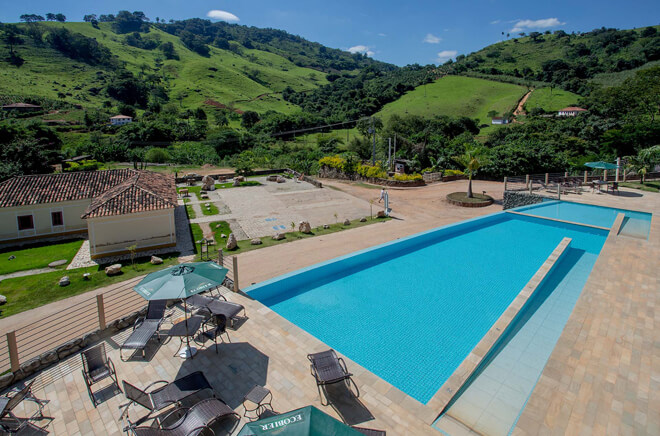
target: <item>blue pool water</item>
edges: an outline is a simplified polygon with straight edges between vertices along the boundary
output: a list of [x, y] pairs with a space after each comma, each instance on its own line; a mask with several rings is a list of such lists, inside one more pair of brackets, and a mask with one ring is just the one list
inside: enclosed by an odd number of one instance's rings
[[619, 213], [624, 213], [628, 220], [633, 222], [640, 221], [647, 224], [650, 229], [651, 214], [647, 213], [622, 209], [604, 207], [579, 203], [560, 201], [551, 201], [533, 205], [516, 208], [515, 211], [536, 216], [550, 218], [579, 223], [609, 228], [613, 225], [616, 218]]
[[571, 248], [598, 256], [608, 232], [600, 229], [505, 213], [496, 214], [440, 228], [349, 255], [258, 284], [247, 289], [250, 295], [319, 339], [347, 356], [422, 403], [427, 403], [499, 317], [564, 237], [572, 238]]

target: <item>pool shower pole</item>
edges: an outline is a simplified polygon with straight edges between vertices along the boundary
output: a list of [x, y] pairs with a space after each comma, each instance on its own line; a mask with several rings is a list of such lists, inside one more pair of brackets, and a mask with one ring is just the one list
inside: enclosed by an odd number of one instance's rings
[[391, 145], [391, 138], [388, 138], [388, 170], [390, 166], [391, 168], [391, 150], [392, 152]]
[[619, 157], [617, 157], [616, 162], [617, 166], [615, 176], [615, 182], [618, 183], [619, 181], [619, 170], [621, 163], [621, 158]]

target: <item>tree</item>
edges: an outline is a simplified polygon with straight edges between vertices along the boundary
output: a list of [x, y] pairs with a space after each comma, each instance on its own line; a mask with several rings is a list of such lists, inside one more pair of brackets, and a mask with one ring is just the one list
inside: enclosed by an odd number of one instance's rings
[[125, 10], [121, 10], [114, 19], [112, 26], [113, 31], [120, 34], [134, 32], [139, 32], [145, 30], [147, 26], [144, 22], [148, 20], [142, 11], [129, 12]]
[[59, 22], [65, 22], [66, 20], [66, 16], [60, 13], [59, 13], [55, 15], [55, 20]]
[[475, 141], [471, 140], [464, 143], [464, 154], [452, 158], [466, 169], [463, 171], [467, 174], [469, 179], [467, 195], [468, 198], [473, 198], [472, 187], [472, 178], [482, 166], [487, 165], [489, 161], [487, 149], [485, 147], [477, 145]]
[[343, 140], [335, 136], [317, 136], [317, 144], [319, 148], [322, 152], [327, 154], [336, 152], [339, 145], [343, 144]]
[[46, 20], [49, 21], [54, 21], [55, 19], [55, 14], [51, 13], [47, 13], [46, 16]]
[[492, 110], [488, 112], [487, 116], [490, 118], [494, 118], [498, 116], [499, 114], [499, 112], [495, 110]]
[[246, 111], [242, 116], [241, 123], [242, 127], [249, 130], [251, 128], [257, 123], [260, 121], [260, 117], [258, 113], [253, 111]]
[[113, 14], [103, 14], [99, 16], [98, 20], [101, 22], [113, 22], [115, 19], [115, 15]]
[[91, 22], [97, 20], [97, 15], [95, 14], [86, 14], [88, 15], [84, 15], [83, 20], [86, 22]]
[[40, 15], [34, 14], [24, 14], [20, 16], [20, 20], [29, 23], [31, 22], [44, 21], [44, 17]]
[[174, 46], [172, 42], [168, 41], [160, 45], [160, 48], [163, 53], [166, 59], [179, 59], [179, 58], [174, 48]]
[[7, 25], [4, 29], [1, 37], [3, 41], [7, 46], [10, 52], [10, 56], [13, 57], [15, 56], [14, 47], [17, 45], [21, 45], [24, 41], [18, 32], [17, 26]]
[[641, 36], [644, 37], [652, 37], [656, 36], [657, 32], [656, 28], [651, 26], [644, 28], [641, 33]]

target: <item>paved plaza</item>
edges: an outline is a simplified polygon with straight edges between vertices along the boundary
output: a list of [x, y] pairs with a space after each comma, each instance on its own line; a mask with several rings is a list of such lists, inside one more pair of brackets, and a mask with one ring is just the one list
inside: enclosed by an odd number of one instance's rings
[[[660, 434], [660, 353], [656, 308], [660, 289], [660, 218], [660, 194], [621, 189], [621, 195], [597, 194], [568, 195], [565, 200], [654, 212], [649, 241], [623, 236], [609, 238], [601, 253], [552, 354], [514, 430], [514, 435], [561, 434]], [[147, 361], [120, 362], [118, 346], [129, 332], [125, 331], [103, 340], [121, 378], [142, 387], [158, 379], [169, 380], [202, 369], [219, 395], [242, 416], [242, 398], [254, 384], [264, 385], [273, 392], [273, 408], [279, 413], [311, 404], [350, 424], [386, 430], [389, 435], [441, 435], [431, 426], [440, 411], [431, 403], [423, 405], [349, 359], [345, 359], [361, 392], [359, 399], [351, 399], [340, 390], [331, 393], [335, 406], [322, 406], [306, 356], [329, 347], [255, 300], [224, 290], [228, 298], [246, 306], [248, 317], [229, 333], [232, 343], [221, 344], [216, 355], [214, 348], [204, 349], [191, 361], [172, 357], [179, 343], [175, 340], [150, 350]], [[241, 287], [348, 253], [436, 227], [501, 210], [502, 183], [475, 181], [475, 192], [487, 191], [498, 203], [485, 208], [462, 208], [446, 203], [445, 194], [466, 188], [464, 180], [408, 189], [389, 189], [394, 220], [238, 254]], [[369, 215], [369, 201], [378, 198], [379, 190], [352, 183], [324, 181], [325, 189], [301, 187], [297, 194], [278, 189], [277, 185], [257, 187], [259, 194], [246, 196], [251, 187], [218, 192], [218, 200], [230, 209], [232, 215], [252, 210], [260, 213], [259, 218], [306, 219], [316, 226], [329, 218], [331, 223], [337, 210]], [[75, 355], [35, 376], [35, 396], [50, 399], [44, 413], [55, 418], [48, 428], [53, 434], [81, 435], [122, 433], [118, 407], [126, 397], [109, 389], [102, 392], [103, 402], [95, 409], [89, 399], [82, 376], [80, 356]], [[252, 226], [235, 215], [234, 219], [251, 232], [274, 231], [261, 223]], [[50, 310], [42, 308], [21, 315], [25, 319]], [[470, 434], [470, 430], [457, 423], [454, 434]], [[231, 429], [233, 422], [224, 422], [224, 429]], [[243, 424], [233, 425], [234, 435]], [[146, 410], [135, 408], [136, 416]]]

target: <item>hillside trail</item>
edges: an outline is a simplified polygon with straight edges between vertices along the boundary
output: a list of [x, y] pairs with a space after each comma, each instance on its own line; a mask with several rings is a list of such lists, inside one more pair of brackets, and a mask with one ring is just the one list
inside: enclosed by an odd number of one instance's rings
[[518, 105], [513, 114], [515, 116], [523, 115], [527, 114], [524, 111], [523, 107], [526, 102], [528, 98], [534, 90], [535, 89], [530, 89], [522, 98], [519, 102]]

